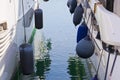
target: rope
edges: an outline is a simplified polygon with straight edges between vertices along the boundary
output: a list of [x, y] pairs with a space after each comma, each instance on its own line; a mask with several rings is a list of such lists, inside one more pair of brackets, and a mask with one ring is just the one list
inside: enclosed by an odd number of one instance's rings
[[[106, 80], [107, 76], [108, 69], [110, 58], [111, 51], [109, 49], [109, 51], [108, 54], [109, 52], [108, 56], [106, 68], [104, 80]], [[112, 75], [113, 71], [117, 57], [118, 53], [118, 50], [115, 55], [115, 56], [111, 70], [110, 75], [111, 77]], [[97, 76], [99, 70], [102, 57], [103, 50], [102, 48], [102, 53], [101, 53], [99, 62], [98, 67], [96, 73]], [[93, 28], [91, 33], [90, 29], [92, 28], [92, 24], [90, 24], [90, 27], [89, 32], [92, 38], [93, 37], [92, 34], [93, 32]], [[101, 50], [94, 38], [93, 39], [94, 43], [95, 43], [99, 50]], [[90, 17], [91, 13], [92, 15], [92, 10], [88, 17], [87, 21], [87, 25], [88, 24]], [[113, 1], [115, 0], [111, 0]]]
[[102, 59], [103, 49], [102, 49], [99, 62], [97, 70], [96, 75], [98, 75], [99, 67], [100, 69], [100, 64]]
[[[92, 13], [93, 12], [90, 12], [87, 20], [86, 24], [88, 24], [90, 17]], [[84, 19], [85, 19], [85, 18], [84, 17]]]
[[107, 76], [109, 63], [110, 59], [110, 55], [111, 53], [109, 51], [108, 56], [106, 68], [104, 80], [106, 80]]
[[[94, 38], [93, 39], [93, 40], [99, 50], [100, 52], [101, 50], [101, 53], [98, 66], [97, 69], [95, 77], [96, 76], [98, 75], [98, 73], [100, 66], [102, 58], [103, 51], [104, 50], [100, 48]], [[90, 29], [92, 29], [92, 31], [91, 33], [89, 29], [89, 32], [91, 36], [92, 37], [93, 37], [92, 34], [93, 33], [92, 22], [90, 25]], [[88, 24], [91, 14], [93, 17], [92, 10], [91, 13], [90, 13], [88, 18], [87, 23]], [[91, 19], [91, 21], [92, 21], [92, 20]]]
[[117, 50], [115, 53], [115, 56], [112, 66], [109, 76], [111, 77], [112, 75], [115, 64], [117, 57], [117, 56], [119, 52]]
[[[111, 53], [110, 49], [109, 52], [108, 56], [106, 69], [105, 74], [104, 80], [106, 80], [108, 72], [108, 68], [110, 59], [110, 53], [111, 55], [110, 51]], [[110, 75], [111, 77], [112, 75], [112, 74], [115, 64], [117, 58], [118, 52], [116, 52], [115, 56], [111, 70]], [[98, 72], [99, 70], [102, 57], [103, 50], [102, 48], [102, 53], [101, 53], [99, 62], [98, 67], [96, 73], [97, 76], [98, 74]], [[89, 32], [91, 36], [92, 37], [93, 37], [92, 34], [93, 33], [92, 24], [90, 24], [90, 27]], [[94, 38], [93, 39], [94, 43], [95, 43], [99, 50], [101, 50]], [[92, 11], [89, 15], [87, 22], [87, 24], [88, 24], [90, 16], [92, 13]], [[90, 32], [90, 29], [92, 29], [92, 32]]]
[[[110, 57], [110, 53], [109, 51], [108, 57], [106, 69], [105, 74], [104, 80], [106, 80], [108, 69]], [[98, 72], [99, 70], [102, 57], [103, 50], [102, 48], [102, 53], [101, 53], [99, 62], [98, 67], [96, 73], [97, 76], [98, 74]], [[90, 26], [89, 32], [91, 36], [92, 37], [93, 37], [92, 34], [93, 33], [92, 24], [90, 24]], [[101, 49], [98, 45], [94, 38], [93, 39], [93, 40], [99, 50], [101, 50]], [[92, 11], [89, 15], [87, 22], [87, 24], [88, 24], [90, 16], [92, 13]], [[92, 29], [92, 33], [90, 30], [90, 29]]]
[[25, 26], [25, 22], [24, 9], [24, 4], [23, 0], [22, 1], [22, 8], [23, 16], [23, 20], [24, 32], [24, 40], [26, 44], [26, 33]]
[[[88, 29], [89, 32], [91, 37], [94, 37], [92, 36], [93, 30], [91, 33], [90, 30], [92, 28], [92, 24], [90, 24], [90, 29]], [[91, 11], [88, 17], [86, 24], [88, 24], [91, 14], [92, 16], [92, 11]], [[93, 40], [99, 50], [101, 50], [101, 49], [98, 45], [94, 38], [93, 39]]]
[[[104, 80], [106, 80], [108, 72], [108, 68], [110, 59], [110, 55], [111, 53], [110, 52], [112, 51], [109, 51], [107, 62], [107, 64], [105, 74]], [[96, 73], [97, 76], [99, 70], [102, 57], [103, 50], [102, 48], [102, 53], [101, 53], [99, 62], [98, 67]], [[111, 77], [114, 67], [117, 56], [118, 53], [116, 53], [115, 57], [111, 71], [110, 75]], [[90, 24], [90, 27], [89, 32], [91, 37], [93, 37], [92, 34], [93, 33], [92, 24]], [[94, 43], [95, 43], [99, 50], [101, 50], [94, 38], [93, 39]], [[88, 24], [90, 17], [92, 13], [93, 12], [91, 12], [88, 17], [87, 21], [87, 25]], [[92, 32], [90, 31], [92, 28]]]

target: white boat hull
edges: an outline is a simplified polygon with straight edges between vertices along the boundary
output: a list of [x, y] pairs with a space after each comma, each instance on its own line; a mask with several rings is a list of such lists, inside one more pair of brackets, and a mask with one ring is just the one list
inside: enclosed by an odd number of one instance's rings
[[[38, 5], [38, 2], [34, 0], [23, 0], [23, 4], [22, 5], [22, 0], [2, 0], [2, 2], [0, 4], [1, 5], [0, 10], [2, 10], [2, 12], [0, 14], [0, 24], [4, 23], [5, 21], [7, 25], [7, 29], [5, 30], [0, 31], [0, 80], [10, 80], [14, 74], [18, 64], [19, 60], [19, 46], [25, 42], [25, 38], [24, 36], [25, 34], [24, 27], [27, 27], [25, 28], [26, 32], [26, 42], [29, 42], [32, 32], [35, 26], [34, 21], [34, 9], [36, 8], [35, 5]], [[23, 18], [27, 19], [25, 20], [25, 24], [23, 24], [24, 22]], [[24, 11], [23, 13], [23, 9], [24, 7]], [[0, 26], [0, 27], [4, 27], [2, 26]]]

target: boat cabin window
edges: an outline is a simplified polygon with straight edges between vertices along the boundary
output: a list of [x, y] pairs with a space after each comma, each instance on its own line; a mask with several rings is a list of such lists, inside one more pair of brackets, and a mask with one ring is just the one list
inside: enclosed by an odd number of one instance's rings
[[119, 16], [120, 16], [120, 0], [99, 0], [103, 5], [106, 9], [112, 12], [113, 12]]

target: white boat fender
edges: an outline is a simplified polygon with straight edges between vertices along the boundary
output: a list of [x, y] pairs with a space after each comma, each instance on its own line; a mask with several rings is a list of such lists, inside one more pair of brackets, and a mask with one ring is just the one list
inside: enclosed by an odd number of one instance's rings
[[78, 25], [78, 23], [79, 25], [82, 20], [83, 15], [84, 11], [84, 10], [81, 4], [80, 5], [76, 7], [73, 18], [73, 22], [76, 27]]
[[35, 28], [38, 29], [42, 29], [43, 27], [43, 13], [42, 9], [36, 9], [35, 12]]
[[21, 47], [19, 47], [20, 53], [20, 64], [22, 72], [24, 75], [28, 75], [34, 73], [34, 66], [33, 53], [33, 49], [31, 44], [26, 43], [19, 46]]
[[77, 1], [76, 0], [72, 0], [70, 4], [70, 8], [69, 6], [70, 10], [71, 15], [73, 12], [74, 14], [75, 9], [77, 6]]
[[84, 58], [88, 58], [92, 56], [94, 52], [95, 47], [93, 42], [92, 41], [89, 37], [90, 36], [86, 36], [85, 38], [79, 41], [76, 47], [76, 52], [79, 57]]
[[77, 43], [81, 40], [86, 37], [88, 32], [88, 28], [86, 24], [85, 23], [84, 21], [79, 27], [77, 33]]

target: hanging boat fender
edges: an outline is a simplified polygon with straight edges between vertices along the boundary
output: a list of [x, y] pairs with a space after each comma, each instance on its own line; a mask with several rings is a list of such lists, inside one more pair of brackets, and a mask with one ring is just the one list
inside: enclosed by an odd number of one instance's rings
[[20, 64], [22, 71], [22, 72], [24, 75], [28, 75], [33, 73], [34, 71], [34, 66], [33, 53], [33, 49], [31, 44], [29, 44], [25, 43], [25, 44], [20, 45], [19, 49], [20, 53], [20, 62], [21, 66]]
[[89, 37], [88, 35], [87, 37], [86, 37], [78, 42], [77, 46], [76, 47], [76, 52], [79, 57], [84, 58], [88, 58], [92, 56], [94, 52], [95, 47], [93, 42], [92, 41]]
[[73, 22], [76, 27], [79, 23], [80, 24], [81, 21], [83, 16], [84, 10], [81, 4], [80, 5], [76, 7], [73, 18]]
[[96, 74], [91, 80], [98, 80], [98, 78]]
[[69, 5], [71, 15], [73, 12], [74, 14], [75, 9], [77, 6], [77, 1], [75, 0], [71, 0], [70, 7]]
[[68, 0], [67, 2], [67, 6], [69, 9], [72, 2], [72, 0]]
[[81, 40], [86, 37], [88, 32], [88, 28], [86, 24], [85, 23], [84, 21], [79, 27], [77, 33], [77, 43]]
[[35, 12], [35, 28], [38, 29], [42, 29], [43, 27], [43, 13], [42, 9], [36, 9]]
[[42, 0], [46, 2], [50, 0]]

